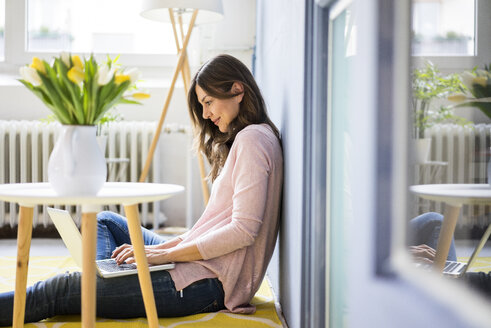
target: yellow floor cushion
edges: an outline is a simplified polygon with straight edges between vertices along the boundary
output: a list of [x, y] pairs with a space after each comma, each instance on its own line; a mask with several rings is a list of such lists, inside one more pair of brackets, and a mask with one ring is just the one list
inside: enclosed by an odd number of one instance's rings
[[[181, 328], [188, 327], [211, 327], [215, 328], [228, 327], [260, 328], [267, 327], [283, 327], [280, 319], [276, 310], [274, 297], [266, 278], [251, 303], [256, 304], [257, 310], [254, 315], [241, 315], [229, 313], [209, 313], [176, 318], [167, 318], [159, 319], [159, 323], [160, 327], [165, 328], [177, 327]], [[70, 257], [47, 257], [31, 257], [29, 265], [28, 280], [28, 285], [32, 285], [35, 281], [43, 280], [53, 275], [69, 271], [75, 271], [79, 270], [78, 268]], [[0, 292], [13, 290], [15, 285], [15, 257], [0, 256]], [[80, 327], [80, 316], [58, 316], [38, 323], [25, 325], [25, 327], [62, 328]], [[140, 318], [120, 320], [114, 320], [97, 318], [96, 327], [127, 328], [147, 327], [147, 322], [146, 318]]]
[[[478, 257], [468, 270], [470, 272], [487, 272], [491, 271], [491, 257]], [[468, 262], [469, 258], [470, 257], [458, 257], [458, 261], [464, 262]]]

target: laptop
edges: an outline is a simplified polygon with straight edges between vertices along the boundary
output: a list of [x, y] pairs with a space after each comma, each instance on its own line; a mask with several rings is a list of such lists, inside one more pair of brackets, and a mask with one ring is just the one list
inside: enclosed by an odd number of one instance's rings
[[490, 224], [476, 247], [470, 257], [467, 263], [452, 261], [447, 261], [444, 268], [443, 273], [446, 276], [456, 278], [463, 276], [473, 264], [477, 258], [480, 252], [489, 238], [491, 234], [491, 224]]
[[[82, 237], [80, 232], [68, 211], [48, 207], [47, 210], [49, 215], [60, 235], [63, 241], [77, 265], [82, 269]], [[96, 266], [98, 275], [104, 278], [111, 278], [134, 274], [137, 274], [137, 268], [135, 264], [125, 264], [118, 265], [114, 259], [105, 259], [103, 260], [96, 260]], [[149, 265], [149, 271], [169, 270], [175, 267], [175, 263], [168, 263], [170, 264], [156, 265]]]

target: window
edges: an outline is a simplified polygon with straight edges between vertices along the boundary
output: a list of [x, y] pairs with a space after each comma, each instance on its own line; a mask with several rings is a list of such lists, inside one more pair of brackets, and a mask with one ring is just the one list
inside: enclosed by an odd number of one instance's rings
[[[30, 62], [33, 56], [49, 59], [55, 54], [64, 51], [83, 54], [94, 53], [102, 60], [107, 55], [114, 57], [121, 55], [120, 62], [128, 66], [149, 67], [160, 67], [164, 69], [174, 66], [177, 54], [172, 27], [170, 23], [151, 21], [140, 16], [141, 6], [141, 1], [122, 0], [118, 1], [106, 0], [89, 0], [85, 1], [67, 0], [40, 0], [10, 1], [0, 0], [5, 6], [6, 30], [4, 46], [4, 61], [0, 64], [2, 69], [16, 71], [19, 66]], [[198, 45], [191, 39], [188, 54], [195, 50]], [[188, 29], [186, 24], [183, 28]]]
[[413, 33], [412, 40], [413, 38], [412, 51], [413, 55], [430, 56], [474, 56], [476, 52], [475, 41], [475, 2], [471, 0], [415, 0], [413, 4], [413, 20], [412, 25]]
[[141, 2], [131, 0], [88, 0], [84, 1], [70, 0], [28, 0], [27, 7], [27, 35], [27, 51], [32, 52], [53, 52], [64, 51], [88, 53], [112, 53], [169, 54], [176, 54], [176, 49], [171, 24], [147, 20], [139, 15]]

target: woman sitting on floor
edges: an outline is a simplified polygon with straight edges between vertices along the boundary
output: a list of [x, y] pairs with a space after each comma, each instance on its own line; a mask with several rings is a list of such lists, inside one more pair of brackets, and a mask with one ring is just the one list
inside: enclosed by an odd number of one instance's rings
[[[207, 157], [211, 165], [210, 177], [213, 183], [210, 200], [202, 215], [189, 232], [166, 242], [159, 236], [143, 228], [146, 255], [150, 264], [176, 263], [175, 270], [152, 272], [151, 276], [158, 315], [164, 317], [180, 316], [225, 310], [237, 313], [253, 313], [255, 308], [250, 302], [262, 282], [276, 243], [283, 177], [283, 159], [278, 130], [268, 117], [262, 95], [252, 75], [245, 65], [232, 56], [222, 55], [214, 58], [203, 65], [194, 76], [188, 95], [188, 103], [193, 123], [198, 130], [197, 141], [199, 148]], [[60, 314], [78, 314], [81, 310], [80, 272], [59, 275], [28, 288], [26, 303], [25, 322], [34, 322]], [[109, 318], [145, 317], [145, 311], [137, 275], [106, 279], [97, 277], [97, 316]], [[133, 250], [130, 241], [126, 219], [114, 213], [103, 212], [98, 215], [97, 259], [113, 257], [120, 263], [134, 263]], [[0, 326], [10, 325], [12, 321], [13, 305], [13, 292], [0, 294]]]

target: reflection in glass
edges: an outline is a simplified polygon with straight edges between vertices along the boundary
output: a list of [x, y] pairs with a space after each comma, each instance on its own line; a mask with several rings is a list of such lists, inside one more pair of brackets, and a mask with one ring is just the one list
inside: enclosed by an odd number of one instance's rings
[[475, 54], [475, 4], [473, 0], [413, 0], [413, 41], [412, 48], [413, 55], [434, 56], [462, 55], [471, 56]]
[[[481, 58], [469, 60], [458, 55], [474, 55], [477, 47], [474, 41], [478, 40], [480, 49], [490, 49], [490, 39], [486, 37], [477, 38], [475, 34], [475, 1], [465, 0], [449, 0], [431, 1], [413, 0], [413, 37], [412, 44], [413, 54], [422, 55], [422, 60], [414, 60], [411, 74], [412, 96], [411, 131], [415, 147], [409, 164], [411, 199], [409, 206], [410, 218], [408, 226], [408, 247], [418, 267], [445, 271], [443, 277], [454, 277], [456, 281], [465, 282], [479, 292], [491, 297], [491, 243], [488, 239], [491, 232], [491, 188], [488, 183], [488, 166], [491, 156], [491, 53], [480, 53]], [[437, 57], [428, 58], [434, 55], [453, 55], [455, 60], [454, 69], [445, 64], [445, 60]], [[429, 147], [425, 156], [418, 154], [417, 146], [425, 138]], [[478, 17], [489, 17], [489, 13], [480, 12]], [[486, 24], [477, 23], [481, 27], [486, 29]], [[484, 115], [475, 116], [476, 111]], [[488, 33], [480, 31], [484, 36]]]
[[176, 54], [175, 44], [170, 23], [153, 22], [139, 16], [141, 1], [125, 0], [112, 1], [108, 0], [28, 0], [27, 4], [28, 10], [28, 51], [44, 52], [49, 51], [58, 51], [108, 53]]

